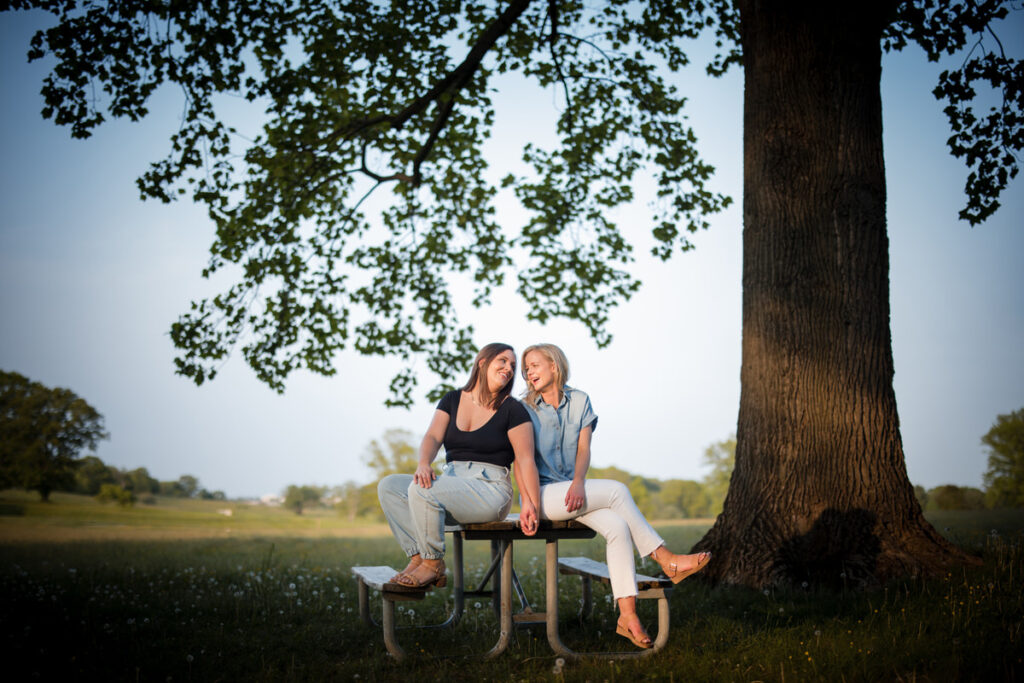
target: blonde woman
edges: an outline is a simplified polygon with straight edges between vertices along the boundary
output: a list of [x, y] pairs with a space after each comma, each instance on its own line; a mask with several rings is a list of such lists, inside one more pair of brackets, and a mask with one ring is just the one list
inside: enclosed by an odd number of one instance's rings
[[[440, 401], [420, 446], [418, 466], [414, 474], [393, 474], [382, 479], [377, 488], [382, 508], [394, 535], [409, 558], [408, 566], [391, 579], [388, 587], [393, 590], [446, 585], [444, 528], [446, 523], [478, 523], [504, 519], [512, 505], [512, 488], [509, 478], [510, 469], [515, 462], [519, 487], [534, 502], [539, 496], [530, 417], [521, 402], [510, 396], [516, 369], [516, 359], [513, 347], [494, 342], [483, 347], [477, 355], [469, 381], [462, 389], [449, 392]], [[519, 524], [526, 535], [536, 534], [538, 517], [534, 503], [523, 500]], [[441, 476], [437, 478], [431, 465], [443, 444], [445, 448], [446, 465]]]
[[668, 551], [663, 540], [640, 513], [627, 487], [617, 480], [585, 479], [590, 462], [591, 439], [598, 421], [586, 393], [565, 385], [569, 377], [569, 364], [562, 350], [553, 344], [536, 344], [524, 351], [521, 371], [528, 385], [524, 400], [533, 423], [537, 471], [540, 483], [539, 498], [532, 500], [542, 518], [554, 520], [576, 519], [603, 535], [607, 542], [607, 561], [613, 594], [620, 612], [616, 632], [642, 648], [651, 648], [652, 642], [642, 625], [636, 611], [636, 572], [633, 551], [634, 544], [641, 556], [650, 556], [658, 562], [666, 576], [676, 583], [702, 569], [710, 560], [710, 553], [679, 555]]

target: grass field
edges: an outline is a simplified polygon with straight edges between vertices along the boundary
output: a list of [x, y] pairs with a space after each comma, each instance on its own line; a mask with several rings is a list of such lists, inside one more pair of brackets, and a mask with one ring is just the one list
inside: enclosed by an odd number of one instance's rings
[[[508, 652], [492, 662], [465, 656], [487, 651], [497, 638], [496, 619], [488, 604], [471, 601], [462, 622], [452, 630], [403, 629], [398, 637], [407, 651], [433, 655], [398, 665], [384, 652], [380, 633], [359, 621], [355, 583], [348, 571], [353, 564], [402, 564], [402, 555], [383, 524], [353, 524], [326, 510], [298, 516], [284, 510], [221, 502], [159, 500], [158, 505], [125, 509], [97, 504], [89, 498], [55, 494], [52, 504], [40, 504], [29, 494], [0, 492], [0, 631], [8, 680], [287, 681], [359, 680], [746, 681], [1014, 681], [1024, 678], [1023, 512], [936, 513], [928, 517], [942, 533], [984, 558], [983, 566], [960, 569], [936, 579], [898, 581], [876, 591], [836, 594], [805, 590], [761, 592], [734, 588], [710, 588], [698, 581], [684, 581], [671, 595], [672, 630], [668, 648], [652, 658], [633, 662], [588, 661], [557, 663], [541, 629], [519, 629]], [[607, 590], [595, 587], [596, 613], [585, 625], [572, 616], [580, 600], [579, 582], [563, 576], [560, 603], [563, 641], [576, 650], [614, 650], [632, 647], [614, 634], [615, 613]], [[516, 569], [533, 601], [543, 603], [543, 543], [517, 544]], [[398, 623], [409, 626], [440, 622], [449, 606], [450, 590], [433, 591], [425, 601], [402, 604]], [[672, 546], [686, 549], [699, 539], [711, 521], [655, 524]], [[562, 542], [561, 552], [603, 559], [602, 541]], [[469, 577], [482, 573], [488, 544], [468, 543], [466, 564]], [[657, 621], [646, 601], [641, 612], [650, 629]]]

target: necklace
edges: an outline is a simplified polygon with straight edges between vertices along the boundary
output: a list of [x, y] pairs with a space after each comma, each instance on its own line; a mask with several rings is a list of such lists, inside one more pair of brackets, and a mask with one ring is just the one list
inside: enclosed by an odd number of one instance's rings
[[486, 407], [477, 401], [476, 397], [475, 392], [470, 392], [470, 394], [471, 402], [476, 406], [481, 408]]

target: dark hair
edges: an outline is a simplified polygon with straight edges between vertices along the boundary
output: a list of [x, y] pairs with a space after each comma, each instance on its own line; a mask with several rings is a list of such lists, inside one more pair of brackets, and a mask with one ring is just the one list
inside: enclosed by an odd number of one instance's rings
[[[469, 380], [462, 390], [470, 392], [474, 389], [479, 381], [483, 379], [483, 397], [486, 405], [495, 410], [511, 393], [515, 378], [515, 365], [516, 361], [514, 348], [508, 344], [500, 343], [490, 343], [481, 348], [473, 362], [472, 371]], [[487, 371], [493, 359], [505, 351], [511, 351], [513, 358], [513, 364], [512, 373], [508, 382], [497, 392], [492, 392], [487, 383]]]

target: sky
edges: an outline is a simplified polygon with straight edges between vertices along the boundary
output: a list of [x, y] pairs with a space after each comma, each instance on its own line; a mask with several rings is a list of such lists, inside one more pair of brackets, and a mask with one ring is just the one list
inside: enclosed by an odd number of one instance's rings
[[[141, 201], [133, 180], [167, 152], [169, 135], [180, 121], [182, 100], [172, 89], [159, 90], [144, 122], [108, 122], [86, 141], [42, 118], [40, 89], [49, 62], [26, 63], [27, 42], [46, 14], [0, 13], [0, 370], [17, 372], [43, 384], [70, 388], [99, 410], [112, 437], [99, 445], [95, 455], [120, 468], [144, 467], [161, 481], [191, 473], [205, 489], [224, 491], [230, 498], [279, 493], [290, 484], [334, 485], [374, 479], [363, 462], [368, 444], [393, 428], [408, 429], [417, 443], [435, 408], [421, 394], [411, 410], [385, 408], [388, 383], [399, 363], [342, 351], [333, 378], [296, 372], [281, 395], [261, 384], [239, 356], [228, 360], [215, 380], [198, 387], [174, 373], [170, 326], [191, 302], [220, 291], [201, 277], [214, 229], [202, 208], [183, 201], [169, 205]], [[967, 169], [947, 151], [948, 123], [931, 91], [944, 64], [957, 65], [962, 55], [930, 65], [919, 48], [884, 57], [882, 85], [890, 247], [891, 315], [896, 393], [909, 478], [927, 488], [947, 483], [981, 487], [987, 455], [980, 439], [999, 415], [1024, 407], [1024, 187], [1019, 176], [1004, 193], [999, 213], [977, 228], [958, 220]], [[581, 325], [562, 321], [540, 325], [526, 320], [526, 307], [507, 286], [487, 309], [460, 308], [461, 317], [475, 326], [477, 344], [501, 340], [521, 349], [540, 340], [559, 344], [570, 358], [571, 384], [588, 392], [601, 421], [594, 437], [592, 466], [616, 466], [648, 477], [698, 479], [705, 475], [704, 449], [735, 434], [738, 409], [741, 331], [742, 72], [711, 80], [697, 66], [671, 79], [689, 98], [686, 110], [704, 158], [717, 168], [711, 189], [733, 196], [734, 206], [710, 218], [711, 228], [690, 238], [697, 248], [663, 263], [646, 255], [650, 229], [630, 207], [613, 216], [638, 247], [634, 271], [645, 283], [640, 292], [610, 316], [611, 345], [599, 350]], [[496, 133], [485, 152], [496, 177], [507, 173], [506, 160], [518, 159], [517, 145], [553, 120], [553, 95], [509, 80], [496, 93]], [[999, 36], [1011, 55], [1024, 53], [1024, 12], [1015, 12]], [[499, 220], [514, 226], [522, 212], [505, 201], [498, 208]]]

